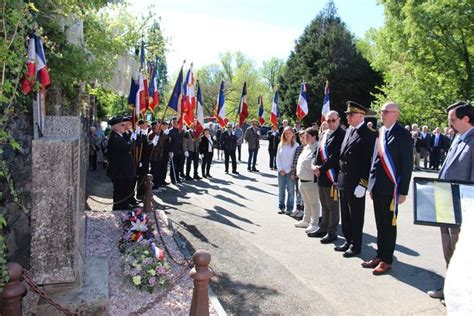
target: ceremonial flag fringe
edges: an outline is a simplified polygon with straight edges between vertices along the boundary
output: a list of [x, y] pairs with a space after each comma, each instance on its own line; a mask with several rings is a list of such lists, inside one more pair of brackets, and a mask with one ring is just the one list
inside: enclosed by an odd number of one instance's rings
[[224, 89], [224, 81], [221, 81], [220, 89], [219, 94], [217, 99], [217, 103], [216, 107], [215, 116], [220, 126], [223, 127], [227, 124], [228, 120], [226, 118], [225, 102]]
[[28, 47], [27, 70], [23, 77], [21, 81], [21, 90], [25, 95], [31, 92], [36, 80], [39, 80], [41, 86], [41, 90], [44, 91], [47, 86], [51, 84], [49, 73], [43, 47], [42, 41], [40, 37], [34, 34], [29, 34]]
[[324, 91], [324, 96], [322, 109], [321, 114], [321, 122], [325, 121], [327, 113], [330, 111], [330, 100], [329, 93], [330, 95], [329, 81], [326, 81], [326, 83]]
[[306, 83], [302, 83], [301, 86], [299, 97], [296, 110], [296, 115], [300, 121], [301, 120], [308, 114], [308, 107], [306, 91]]
[[273, 126], [278, 126], [278, 120], [279, 116], [278, 107], [278, 98], [279, 96], [278, 91], [276, 91], [274, 96], [272, 104], [272, 107], [270, 119], [272, 123]]
[[264, 125], [265, 124], [264, 111], [263, 98], [264, 97], [260, 96], [258, 98], [258, 116], [260, 125]]
[[188, 126], [191, 126], [194, 122], [194, 115], [196, 107], [196, 100], [194, 86], [194, 78], [192, 68], [192, 63], [187, 74], [186, 79], [183, 85], [182, 108], [182, 115], [184, 123]]
[[197, 81], [197, 108], [196, 115], [197, 121], [196, 119], [195, 133], [195, 137], [198, 138], [201, 134], [204, 128], [204, 116], [202, 104], [202, 96], [199, 81]]
[[238, 110], [239, 120], [239, 126], [243, 126], [244, 123], [247, 118], [249, 113], [248, 114], [247, 94], [247, 88], [246, 83], [245, 81], [242, 89], [242, 93], [240, 98]]

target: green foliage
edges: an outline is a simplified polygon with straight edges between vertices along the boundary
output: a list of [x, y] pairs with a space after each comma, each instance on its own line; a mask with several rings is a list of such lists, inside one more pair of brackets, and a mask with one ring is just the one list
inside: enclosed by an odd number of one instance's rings
[[7, 265], [7, 249], [3, 235], [3, 230], [7, 225], [6, 221], [3, 215], [0, 215], [0, 293], [2, 293], [5, 285], [8, 283], [9, 279], [9, 275]]
[[446, 124], [446, 115], [444, 109], [450, 104], [458, 100], [472, 100], [474, 92], [474, 72], [472, 64], [474, 55], [474, 2], [467, 0], [411, 1], [383, 0], [385, 8], [385, 25], [379, 30], [371, 30], [366, 34], [366, 38], [358, 44], [365, 57], [369, 59], [372, 66], [383, 73], [385, 84], [380, 88], [381, 92], [376, 95], [378, 107], [387, 100], [393, 100], [401, 105], [401, 122], [408, 124], [415, 122], [433, 126]]
[[330, 94], [331, 108], [340, 111], [345, 110], [345, 101], [352, 100], [369, 107], [374, 98], [371, 94], [376, 91], [375, 87], [381, 83], [380, 75], [374, 71], [367, 62], [356, 49], [353, 37], [339, 17], [333, 2], [331, 0], [327, 5], [306, 28], [298, 40], [286, 63], [286, 69], [279, 79], [280, 101], [280, 111], [286, 119], [295, 118], [297, 100], [299, 95], [301, 82], [306, 81], [309, 113], [303, 120], [305, 125], [309, 125], [313, 122], [320, 120], [323, 97], [326, 80], [330, 82], [331, 96]]

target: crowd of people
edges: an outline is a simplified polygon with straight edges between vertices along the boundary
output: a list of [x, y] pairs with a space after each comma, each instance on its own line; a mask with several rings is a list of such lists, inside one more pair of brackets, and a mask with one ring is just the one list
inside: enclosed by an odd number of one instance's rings
[[[362, 249], [366, 194], [372, 199], [377, 232], [377, 249], [373, 258], [362, 263], [362, 268], [373, 269], [373, 275], [383, 275], [391, 269], [396, 242], [398, 205], [404, 203], [409, 189], [413, 170], [420, 170], [420, 162], [423, 158], [424, 167], [439, 171], [439, 178], [444, 179], [473, 181], [474, 110], [469, 103], [459, 102], [448, 107], [448, 119], [451, 127], [441, 134], [438, 126], [431, 134], [425, 125], [419, 132], [417, 124], [404, 127], [398, 123], [401, 108], [394, 102], [385, 103], [380, 111], [381, 127], [377, 130], [364, 119], [369, 109], [353, 101], [348, 101], [345, 114], [348, 127], [342, 126], [340, 114], [336, 111], [329, 111], [320, 127], [316, 124], [304, 129], [298, 121], [292, 128], [285, 119], [280, 127], [274, 126], [265, 136], [268, 141], [269, 169], [277, 172], [279, 196], [278, 201], [278, 213], [292, 216], [298, 219], [294, 227], [304, 228], [308, 237], [319, 238], [323, 245], [337, 242], [337, 226], [341, 223], [344, 242], [334, 246], [334, 250], [340, 252], [347, 258], [359, 255]], [[150, 171], [154, 179], [154, 190], [159, 191], [168, 184], [166, 180], [168, 171], [172, 184], [211, 177], [211, 169], [215, 150], [218, 158], [223, 159], [226, 173], [231, 172], [238, 176], [237, 166], [241, 159], [241, 147], [244, 140], [248, 145], [247, 171], [257, 173], [257, 157], [263, 135], [256, 119], [244, 130], [237, 124], [228, 124], [225, 129], [215, 128], [212, 123], [197, 136], [194, 126], [181, 129], [175, 117], [169, 122], [159, 120], [150, 124], [141, 120], [134, 131], [129, 117], [114, 117], [109, 121], [112, 131], [108, 139], [106, 154], [108, 158], [107, 173], [114, 185], [114, 210], [127, 209], [143, 197], [143, 178]], [[453, 254], [460, 228], [441, 228], [443, 250], [447, 265]], [[443, 289], [428, 292], [433, 297], [443, 297]]]

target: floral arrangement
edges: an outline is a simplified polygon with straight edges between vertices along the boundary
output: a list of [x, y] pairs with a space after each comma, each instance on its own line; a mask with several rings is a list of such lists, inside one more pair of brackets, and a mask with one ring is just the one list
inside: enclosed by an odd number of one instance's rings
[[155, 237], [153, 233], [153, 224], [149, 216], [139, 208], [122, 215], [122, 219], [123, 235], [119, 242], [119, 250], [124, 254], [124, 273], [137, 288], [147, 291], [151, 293], [158, 287], [164, 287], [169, 285], [171, 277], [170, 272], [170, 266], [167, 261], [163, 250], [157, 247]]

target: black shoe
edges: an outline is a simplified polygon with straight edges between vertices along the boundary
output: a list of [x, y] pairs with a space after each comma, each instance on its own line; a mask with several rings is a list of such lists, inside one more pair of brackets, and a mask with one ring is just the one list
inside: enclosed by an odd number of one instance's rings
[[162, 185], [165, 186], [169, 185], [171, 183], [169, 182], [163, 181]]
[[343, 255], [343, 257], [348, 258], [356, 256], [359, 254], [360, 254], [360, 250], [355, 250], [352, 248], [347, 250], [346, 250]]
[[327, 244], [332, 242], [336, 240], [337, 240], [337, 235], [328, 233], [329, 234], [327, 234], [319, 241], [323, 244]]
[[279, 210], [278, 214], [285, 214], [285, 211], [283, 210]]
[[227, 169], [225, 172], [227, 175], [229, 173]]
[[207, 177], [208, 178], [212, 178], [212, 177], [208, 172]]
[[326, 234], [326, 232], [322, 232], [322, 231], [318, 229], [317, 231], [310, 233], [307, 234], [308, 237], [312, 237], [321, 238], [325, 236]]
[[232, 171], [233, 174], [239, 175], [239, 172], [237, 171]]
[[249, 168], [247, 168], [247, 171], [251, 172], [253, 171]]
[[182, 183], [182, 180], [181, 179], [177, 179], [178, 184], [179, 183]]
[[193, 180], [193, 178], [189, 176], [187, 176], [186, 175], [185, 180]]
[[345, 243], [339, 246], [335, 246], [334, 249], [336, 251], [340, 252], [344, 252], [348, 250], [350, 245], [346, 242]]
[[194, 175], [194, 179], [197, 180], [203, 179], [197, 175]]
[[203, 174], [203, 178], [207, 178], [207, 175]]
[[253, 169], [250, 171], [255, 172], [259, 172], [259, 170], [255, 168], [251, 168]]

